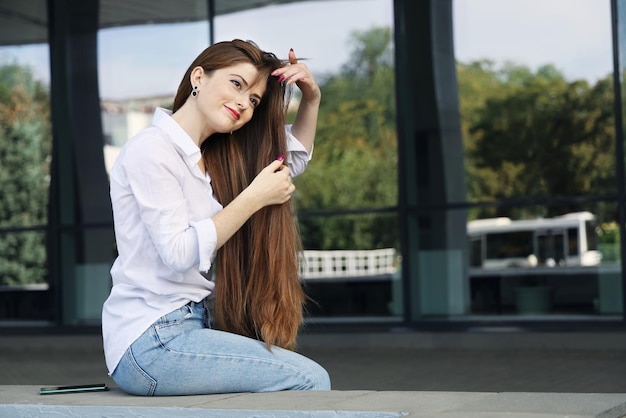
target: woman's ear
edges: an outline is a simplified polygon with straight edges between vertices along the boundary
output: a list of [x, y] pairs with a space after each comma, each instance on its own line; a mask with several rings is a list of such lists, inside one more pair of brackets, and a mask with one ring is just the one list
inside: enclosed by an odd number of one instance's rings
[[205, 74], [205, 73], [204, 69], [200, 66], [196, 66], [192, 71], [190, 75], [190, 82], [192, 86], [196, 86], [200, 84], [202, 78]]

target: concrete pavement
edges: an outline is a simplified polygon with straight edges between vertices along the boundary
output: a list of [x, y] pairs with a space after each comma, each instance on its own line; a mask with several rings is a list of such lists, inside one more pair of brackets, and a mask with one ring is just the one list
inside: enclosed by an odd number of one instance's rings
[[[140, 398], [122, 394], [106, 374], [99, 335], [49, 336], [0, 336], [0, 416], [124, 416], [131, 414], [136, 416], [271, 417], [392, 417], [396, 416], [435, 417], [619, 417], [626, 416], [626, 333], [528, 333], [513, 331], [506, 332], [421, 333], [417, 332], [395, 333], [304, 333], [300, 339], [301, 352], [325, 366], [331, 375], [333, 392], [288, 392], [268, 394], [236, 394], [186, 397]], [[91, 383], [108, 383], [113, 390], [100, 393], [39, 396], [36, 391], [40, 386]]]

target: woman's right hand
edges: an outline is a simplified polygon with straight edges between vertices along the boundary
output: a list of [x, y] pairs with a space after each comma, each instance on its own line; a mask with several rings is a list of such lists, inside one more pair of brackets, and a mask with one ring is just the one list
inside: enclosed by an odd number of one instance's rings
[[289, 168], [284, 163], [283, 158], [279, 158], [271, 163], [260, 172], [246, 189], [221, 211], [212, 217], [216, 230], [217, 235], [216, 250], [221, 247], [255, 212], [266, 206], [285, 203], [290, 199], [295, 187], [292, 183]]
[[271, 205], [280, 204], [287, 202], [295, 190], [291, 177], [289, 168], [285, 165], [282, 157], [279, 158], [268, 165], [259, 173], [248, 187], [249, 192], [253, 192], [259, 204], [263, 207]]

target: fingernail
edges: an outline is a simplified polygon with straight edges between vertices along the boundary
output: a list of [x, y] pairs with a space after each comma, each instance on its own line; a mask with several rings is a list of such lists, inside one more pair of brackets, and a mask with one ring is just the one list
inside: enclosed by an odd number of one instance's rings
[[285, 80], [285, 78], [284, 74], [282, 75], [278, 78], [278, 81], [279, 83]]
[[284, 155], [280, 155], [277, 159], [279, 161], [283, 161], [284, 159]]

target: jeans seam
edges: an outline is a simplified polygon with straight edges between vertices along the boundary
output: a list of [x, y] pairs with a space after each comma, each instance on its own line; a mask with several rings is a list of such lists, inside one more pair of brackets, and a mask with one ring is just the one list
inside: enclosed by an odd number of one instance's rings
[[[298, 367], [298, 364], [292, 364], [274, 356], [263, 356], [259, 357], [245, 353], [231, 354], [226, 352], [222, 353], [200, 353], [187, 346], [185, 342], [187, 332], [191, 329], [196, 330], [196, 324], [189, 329], [183, 324], [189, 319], [200, 320], [204, 326], [209, 313], [205, 308], [202, 317], [198, 318], [199, 310], [192, 305], [179, 308], [183, 317], [172, 321], [165, 321], [153, 324], [152, 329], [152, 343], [163, 351], [155, 356], [151, 362], [169, 361], [168, 362], [184, 361], [196, 359], [201, 362], [220, 362], [226, 365], [230, 362], [246, 367], [257, 367], [267, 365], [261, 369], [273, 369], [294, 379], [290, 389], [302, 389], [318, 387], [322, 382], [315, 371], [306, 366]], [[181, 326], [180, 331], [169, 327]], [[185, 315], [194, 311], [192, 318]], [[152, 393], [158, 393], [156, 387]], [[165, 359], [170, 355], [175, 357]], [[212, 329], [205, 326], [208, 331]], [[162, 336], [161, 331], [166, 331]]]
[[148, 392], [145, 396], [153, 396], [156, 389], [156, 380], [153, 378], [138, 364], [132, 351], [132, 345], [128, 350], [128, 354], [130, 363], [137, 372], [144, 377], [150, 382], [150, 386]]
[[[161, 348], [167, 351], [172, 352], [177, 352], [166, 345], [168, 343], [164, 343], [161, 338], [159, 334], [159, 330], [168, 328], [175, 325], [179, 325], [183, 322], [179, 323], [169, 323], [165, 325], [157, 326], [153, 326], [154, 333], [154, 337]], [[173, 338], [175, 339], [179, 338], [179, 337], [184, 334], [178, 334], [178, 335]]]
[[162, 343], [157, 333], [155, 333], [160, 345], [166, 350], [171, 353], [183, 356], [212, 358], [234, 360], [244, 360], [252, 362], [263, 363], [270, 364], [274, 366], [279, 366], [290, 370], [305, 379], [309, 385], [313, 385], [315, 383], [315, 379], [310, 376], [309, 373], [303, 371], [287, 363], [271, 359], [258, 358], [253, 356], [233, 355], [224, 355], [187, 352], [181, 351], [169, 348]]
[[[162, 324], [162, 326], [154, 326], [154, 336], [161, 347], [168, 352], [185, 356], [196, 356], [212, 358], [211, 357], [222, 359], [235, 359], [252, 361], [263, 362], [270, 364], [284, 366], [294, 371], [310, 380], [307, 373], [303, 373], [300, 369], [296, 368], [285, 362], [281, 362], [276, 360], [260, 358], [252, 356], [234, 355], [227, 355], [209, 354], [181, 351], [168, 347], [167, 344], [162, 341], [160, 336], [157, 330], [174, 325], [178, 325], [185, 321], [181, 321], [179, 324], [172, 323]], [[176, 338], [178, 338], [183, 334], [179, 334]]]
[[[182, 311], [185, 307], [188, 311], [188, 314], [183, 314], [183, 318], [164, 322], [156, 324], [153, 324], [152, 329], [153, 327], [154, 336], [160, 347], [168, 351], [173, 352], [177, 352], [167, 346], [167, 344], [163, 342], [159, 334], [159, 330], [168, 328], [174, 326], [182, 325], [186, 321], [193, 318], [193, 310], [188, 304], [178, 309], [183, 313]], [[183, 334], [179, 334], [174, 338], [178, 338]]]
[[169, 314], [163, 316], [156, 321], [153, 326], [157, 328], [162, 328], [174, 325], [182, 324], [188, 319], [190, 319], [193, 315], [193, 311], [191, 306], [188, 304], [177, 309], [177, 311], [181, 313], [182, 318], [178, 319], [172, 319], [164, 320], [167, 316], [172, 314], [174, 311]]

